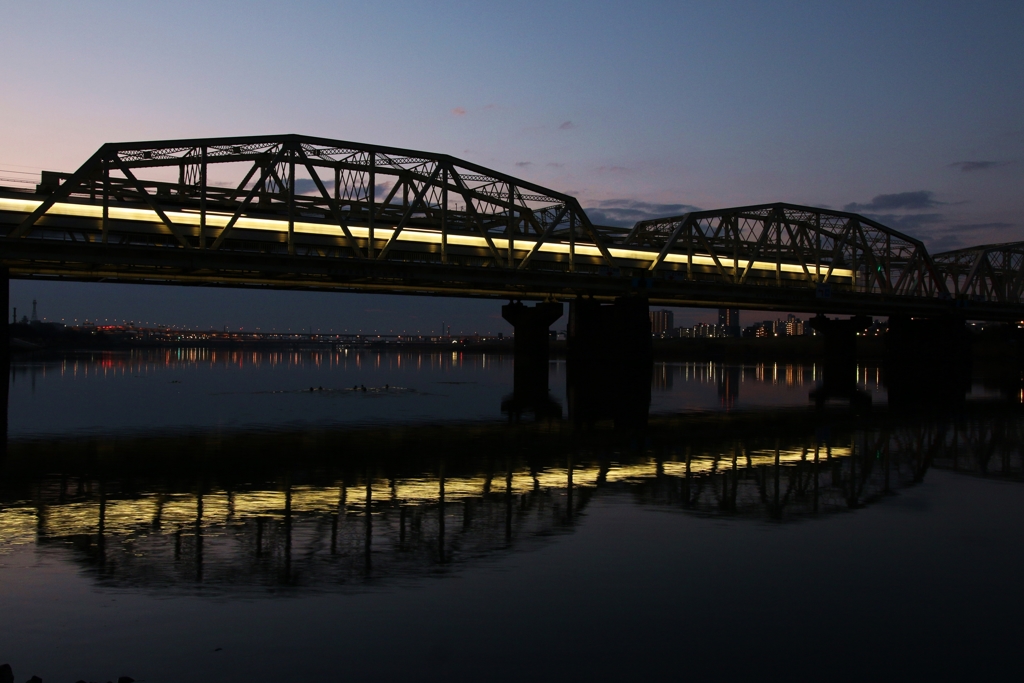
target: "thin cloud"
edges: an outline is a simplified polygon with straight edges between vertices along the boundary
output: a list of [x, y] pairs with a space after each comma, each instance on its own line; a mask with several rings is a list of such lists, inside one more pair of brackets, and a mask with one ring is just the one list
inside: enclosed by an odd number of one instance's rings
[[956, 168], [965, 173], [987, 170], [1008, 165], [1011, 162], [1004, 162], [983, 160], [981, 161], [966, 161], [956, 162], [949, 165], [952, 168]]
[[524, 168], [528, 167], [532, 165], [532, 162], [528, 161], [521, 161], [519, 162], [515, 162], [515, 166], [520, 168]]
[[951, 226], [951, 229], [966, 231], [1002, 230], [1016, 227], [1013, 224], [1004, 222], [990, 222], [986, 223], [977, 223], [959, 224]]
[[907, 232], [914, 236], [912, 231], [942, 223], [945, 219], [944, 214], [938, 213], [903, 214], [875, 214], [867, 213], [865, 216], [888, 227], [893, 228], [900, 231]]
[[654, 218], [668, 217], [699, 210], [696, 206], [684, 204], [668, 204], [644, 202], [626, 199], [612, 199], [598, 202], [596, 207], [584, 209], [594, 224], [622, 227], [630, 227], [637, 222]]
[[[320, 196], [320, 192], [315, 183], [312, 179], [302, 178], [295, 178], [295, 190], [297, 195], [311, 195]], [[390, 184], [376, 184], [374, 195], [378, 199], [386, 195], [390, 188]], [[322, 180], [329, 193], [333, 192], [333, 179], [329, 181]]]
[[491, 103], [486, 105], [481, 109], [486, 110], [493, 110], [498, 108], [498, 107], [495, 103]]
[[319, 196], [320, 192], [315, 183], [312, 179], [296, 178], [295, 181], [295, 190], [296, 194], [301, 195], [315, 194]]
[[545, 165], [548, 167], [555, 168], [562, 168], [566, 165], [563, 163], [553, 162], [549, 162]]
[[628, 172], [629, 169], [623, 166], [602, 166], [597, 168], [598, 172], [613, 173], [623, 173]]
[[573, 129], [577, 127], [572, 121], [568, 120], [558, 126], [558, 130], [568, 130]]
[[[902, 225], [894, 224], [893, 227], [906, 228], [908, 232], [916, 228], [915, 236], [923, 240], [930, 253], [934, 254], [961, 248], [984, 241], [990, 242], [1013, 241], [1016, 225], [1005, 222], [968, 223], [943, 223], [933, 217], [937, 214], [923, 214], [925, 219], [913, 225]], [[984, 237], [980, 237], [975, 233], [990, 233]], [[901, 216], [904, 221], [910, 216]]]
[[877, 195], [869, 202], [864, 204], [856, 203], [847, 204], [844, 208], [845, 211], [852, 212], [907, 211], [930, 209], [943, 203], [935, 200], [931, 191], [921, 190], [909, 192]]
[[456, 107], [451, 110], [451, 113], [455, 116], [465, 116], [467, 112], [466, 108], [460, 107]]
[[932, 255], [961, 248], [966, 246], [956, 233], [947, 233], [924, 240], [928, 251]]

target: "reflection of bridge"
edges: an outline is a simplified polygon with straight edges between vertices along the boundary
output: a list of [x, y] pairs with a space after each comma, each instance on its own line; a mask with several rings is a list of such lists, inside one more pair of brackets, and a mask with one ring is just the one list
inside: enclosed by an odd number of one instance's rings
[[6, 230], [2, 258], [12, 277], [316, 289], [556, 300], [587, 296], [606, 301], [636, 293], [659, 305], [716, 306], [817, 312], [932, 315], [953, 312], [976, 319], [1015, 320], [1022, 318], [1019, 262], [972, 271], [967, 280], [997, 282], [999, 286], [956, 285], [960, 261], [930, 256], [920, 241], [856, 214], [780, 204], [707, 211], [638, 223], [631, 231], [593, 225], [575, 198], [449, 156], [300, 136], [289, 135], [104, 145], [73, 174], [44, 173], [36, 192], [0, 191], [0, 225]]
[[920, 482], [933, 467], [1016, 480], [1024, 479], [1020, 409], [1002, 402], [968, 405], [959, 417], [945, 421], [923, 420], [875, 410], [868, 419], [800, 410], [677, 418], [651, 418], [644, 449], [607, 431], [581, 432], [562, 422], [511, 426], [486, 424], [284, 433], [246, 433], [12, 443], [4, 464], [0, 511], [0, 543], [70, 544], [76, 558], [106, 584], [192, 590], [204, 585], [221, 591], [273, 586], [330, 587], [372, 580], [441, 573], [492, 554], [531, 547], [558, 532], [570, 530], [595, 495], [628, 493], [640, 501], [698, 514], [787, 521], [862, 507]]

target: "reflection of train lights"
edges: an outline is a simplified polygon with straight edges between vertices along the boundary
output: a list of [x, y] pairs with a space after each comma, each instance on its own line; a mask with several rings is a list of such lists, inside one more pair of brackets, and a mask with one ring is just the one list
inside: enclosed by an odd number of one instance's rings
[[[101, 522], [103, 534], [127, 536], [152, 529], [173, 529], [184, 526], [217, 529], [244, 523], [248, 519], [283, 519], [286, 515], [365, 514], [367, 502], [382, 507], [424, 506], [437, 505], [443, 485], [444, 502], [451, 504], [484, 497], [493, 493], [520, 496], [536, 491], [565, 489], [569, 484], [576, 490], [620, 483], [638, 485], [666, 476], [680, 478], [718, 475], [766, 466], [792, 466], [819, 460], [816, 449], [786, 449], [777, 450], [743, 449], [742, 455], [705, 453], [693, 454], [688, 459], [667, 461], [652, 458], [640, 462], [597, 466], [551, 467], [538, 470], [524, 468], [491, 476], [464, 477], [374, 478], [357, 486], [291, 486], [288, 490], [210, 491], [202, 493], [146, 493], [134, 498], [100, 497], [90, 483], [88, 500], [44, 505], [42, 517], [38, 506], [16, 505], [0, 507], [0, 545], [31, 544], [37, 537], [69, 537], [99, 533]], [[852, 446], [820, 447], [821, 462], [848, 458], [855, 452]]]

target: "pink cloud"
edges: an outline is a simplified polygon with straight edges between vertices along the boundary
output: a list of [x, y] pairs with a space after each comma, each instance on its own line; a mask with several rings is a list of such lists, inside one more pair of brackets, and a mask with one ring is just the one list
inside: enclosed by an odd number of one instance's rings
[[567, 130], [575, 128], [577, 126], [571, 121], [568, 120], [559, 125], [559, 130]]
[[456, 116], [464, 116], [467, 112], [465, 108], [461, 107], [457, 107], [452, 109], [452, 114]]

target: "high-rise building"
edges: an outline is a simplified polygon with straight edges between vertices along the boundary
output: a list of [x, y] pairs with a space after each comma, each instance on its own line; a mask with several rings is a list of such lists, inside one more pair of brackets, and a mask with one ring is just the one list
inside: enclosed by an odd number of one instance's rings
[[740, 337], [740, 330], [739, 309], [720, 308], [718, 314], [718, 323], [725, 331], [725, 336], [736, 337]]
[[668, 335], [674, 327], [674, 315], [672, 311], [664, 310], [650, 311], [651, 328], [652, 334], [656, 337], [664, 337]]

